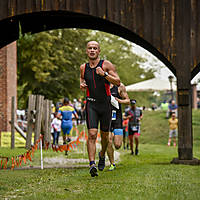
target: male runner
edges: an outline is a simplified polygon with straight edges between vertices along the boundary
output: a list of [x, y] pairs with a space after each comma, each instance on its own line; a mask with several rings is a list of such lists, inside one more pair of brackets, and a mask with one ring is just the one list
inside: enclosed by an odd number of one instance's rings
[[129, 119], [128, 128], [130, 144], [131, 151], [131, 155], [134, 155], [133, 146], [133, 140], [135, 137], [135, 145], [136, 143], [135, 151], [135, 155], [138, 155], [139, 151], [138, 148], [139, 144], [140, 128], [140, 120], [141, 120], [143, 116], [142, 114], [142, 110], [137, 107], [136, 106], [136, 100], [134, 99], [132, 99], [130, 100], [131, 108], [125, 112], [125, 116], [124, 119]]
[[99, 158], [98, 169], [102, 171], [105, 166], [105, 154], [107, 147], [108, 143], [109, 131], [111, 119], [110, 87], [110, 83], [120, 86], [120, 79], [112, 63], [107, 60], [100, 60], [99, 56], [100, 52], [100, 47], [98, 42], [94, 41], [91, 41], [87, 43], [86, 53], [89, 59], [89, 63], [83, 64], [80, 67], [80, 90], [87, 90], [86, 115], [86, 119], [88, 131], [88, 139], [87, 146], [88, 154], [90, 165], [90, 173], [92, 177], [98, 176], [97, 170], [95, 164], [96, 142], [97, 136], [98, 124], [100, 120], [100, 128], [102, 149], [99, 153]]
[[119, 108], [116, 108], [116, 107], [112, 105], [112, 119], [110, 132], [109, 137], [109, 141], [107, 151], [108, 156], [111, 164], [109, 170], [111, 171], [115, 169], [116, 167], [115, 163], [114, 162], [114, 150], [112, 144], [114, 138], [114, 145], [116, 149], [119, 149], [121, 147], [122, 143], [123, 135], [122, 116], [121, 104], [129, 104], [130, 102], [130, 100], [126, 91], [126, 90], [125, 86], [121, 83], [119, 87], [115, 86], [111, 84], [110, 88], [111, 92], [111, 95], [116, 99], [119, 104]]

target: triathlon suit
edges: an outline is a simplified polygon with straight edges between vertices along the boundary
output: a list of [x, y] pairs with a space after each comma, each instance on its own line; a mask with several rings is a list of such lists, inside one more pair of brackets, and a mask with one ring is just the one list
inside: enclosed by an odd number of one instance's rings
[[129, 135], [135, 135], [133, 134], [140, 135], [140, 123], [138, 119], [142, 114], [142, 111], [138, 108], [136, 107], [134, 110], [130, 109], [125, 113], [125, 116], [131, 115], [131, 118], [129, 119], [128, 128]]
[[[112, 105], [112, 118], [111, 127], [110, 131], [114, 133], [114, 135], [123, 135], [122, 117], [121, 105], [120, 103], [119, 105], [119, 109], [118, 109]], [[110, 90], [111, 91], [111, 95], [120, 99], [121, 99], [121, 98], [118, 91], [118, 87], [114, 85]]]
[[123, 135], [124, 139], [126, 137], [128, 137], [128, 121], [130, 120], [127, 119], [125, 120], [123, 120]]
[[59, 112], [62, 116], [62, 121], [61, 126], [62, 132], [65, 136], [66, 134], [69, 135], [72, 128], [72, 114], [75, 114], [76, 112], [73, 107], [68, 105], [69, 106], [63, 106], [60, 108], [59, 109], [58, 114]]
[[105, 132], [108, 132], [110, 128], [111, 118], [111, 105], [110, 101], [111, 97], [110, 88], [110, 83], [103, 77], [97, 74], [96, 73], [96, 68], [99, 67], [103, 67], [104, 60], [100, 60], [96, 67], [92, 68], [89, 65], [89, 63], [86, 63], [85, 66], [84, 78], [86, 82], [87, 86], [86, 116], [87, 127], [88, 129], [92, 129], [93, 128], [98, 129], [98, 123], [100, 120], [100, 129]]

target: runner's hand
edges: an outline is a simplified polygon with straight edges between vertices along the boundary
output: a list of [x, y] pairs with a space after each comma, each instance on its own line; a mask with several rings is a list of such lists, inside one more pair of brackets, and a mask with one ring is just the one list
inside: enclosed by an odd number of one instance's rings
[[121, 99], [120, 99], [116, 97], [115, 98], [120, 104], [122, 102]]
[[99, 74], [100, 76], [104, 76], [104, 71], [101, 67], [97, 67], [96, 70], [96, 74]]
[[80, 89], [83, 90], [87, 88], [87, 85], [85, 81], [80, 84]]

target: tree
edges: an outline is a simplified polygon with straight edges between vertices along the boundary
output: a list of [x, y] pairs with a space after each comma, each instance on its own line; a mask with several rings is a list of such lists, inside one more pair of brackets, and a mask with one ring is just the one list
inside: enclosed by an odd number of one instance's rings
[[100, 43], [101, 49], [101, 57], [110, 61], [116, 66], [117, 71], [120, 76], [121, 81], [126, 85], [132, 84], [141, 81], [149, 79], [154, 77], [153, 70], [154, 69], [149, 69], [145, 70], [145, 69], [140, 67], [140, 63], [145, 62], [146, 60], [140, 57], [133, 52], [132, 48], [132, 44], [126, 40], [114, 35], [102, 32], [96, 31], [92, 31], [90, 38], [92, 40], [96, 40]]
[[87, 62], [87, 58], [85, 52], [86, 45], [89, 40], [96, 40], [100, 43], [101, 49], [101, 58], [110, 60], [116, 67], [118, 73], [122, 81], [125, 85], [141, 81], [142, 80], [148, 79], [153, 77], [153, 71], [148, 69], [146, 71], [138, 65], [142, 62], [146, 61], [132, 52], [132, 44], [121, 38], [107, 33], [96, 31], [81, 29], [57, 29], [59, 30], [47, 31], [32, 35], [27, 33], [18, 40], [18, 101], [21, 108], [25, 108], [29, 93], [44, 95], [45, 97], [54, 101], [54, 103], [65, 96], [72, 98], [78, 98], [84, 95], [82, 94], [79, 88], [80, 64]]
[[75, 97], [80, 93], [79, 88], [79, 69], [80, 63], [84, 62], [87, 56], [76, 56], [79, 55], [84, 55], [85, 50], [87, 33], [89, 31], [83, 30], [84, 31], [69, 29], [64, 29], [62, 30], [58, 30], [43, 32], [34, 35], [28, 34], [18, 40], [18, 102], [20, 99], [22, 103], [21, 107], [26, 107], [25, 103], [30, 93], [35, 94], [40, 94], [45, 96], [45, 98], [51, 99], [55, 102], [64, 96]]

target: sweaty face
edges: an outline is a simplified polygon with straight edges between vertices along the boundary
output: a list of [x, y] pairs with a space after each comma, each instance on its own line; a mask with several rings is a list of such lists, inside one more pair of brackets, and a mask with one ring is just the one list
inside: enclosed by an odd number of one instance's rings
[[86, 54], [88, 55], [89, 59], [94, 60], [98, 58], [100, 52], [99, 45], [97, 42], [89, 42], [87, 45]]

